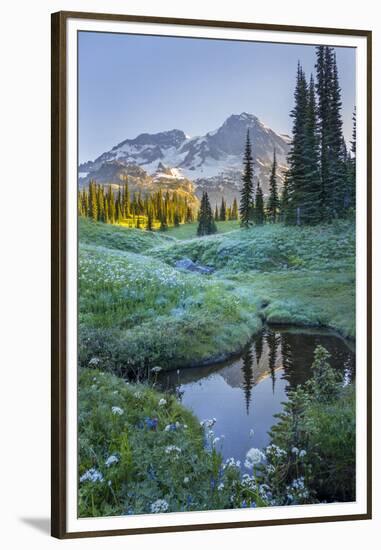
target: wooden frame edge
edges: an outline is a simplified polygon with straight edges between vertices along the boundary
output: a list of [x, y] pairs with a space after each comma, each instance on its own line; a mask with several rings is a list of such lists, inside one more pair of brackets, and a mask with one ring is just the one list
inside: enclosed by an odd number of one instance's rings
[[52, 126], [51, 131], [51, 241], [51, 363], [51, 407], [52, 411], [51, 426], [51, 532], [53, 537], [62, 538], [67, 535], [66, 528], [66, 54], [66, 25], [65, 16], [61, 13], [55, 13], [51, 19], [51, 72], [52, 76], [51, 121]]
[[[51, 429], [51, 536], [60, 539], [68, 539], [157, 533], [182, 532], [238, 528], [335, 522], [372, 519], [372, 30], [365, 30], [318, 27], [191, 19], [67, 11], [51, 13], [51, 241]], [[367, 509], [365, 513], [337, 516], [231, 522], [223, 522], [215, 524], [201, 524], [75, 532], [68, 532], [66, 525], [66, 327], [66, 23], [69, 18], [101, 20], [112, 20], [180, 25], [209, 26], [220, 28], [241, 28], [245, 29], [345, 35], [365, 37], [367, 41]]]

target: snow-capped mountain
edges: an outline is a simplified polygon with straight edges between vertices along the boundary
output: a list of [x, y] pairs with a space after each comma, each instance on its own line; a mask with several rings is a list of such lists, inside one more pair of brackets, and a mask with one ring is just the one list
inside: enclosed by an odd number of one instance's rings
[[182, 131], [177, 129], [153, 134], [144, 133], [133, 139], [127, 139], [95, 159], [79, 166], [79, 185], [86, 184], [91, 177], [100, 183], [119, 183], [127, 174], [125, 168], [129, 165], [129, 173], [134, 165], [141, 168], [157, 182], [163, 178], [177, 180], [186, 179], [195, 182], [197, 196], [201, 194], [203, 190], [207, 190], [213, 202], [219, 200], [223, 194], [229, 202], [238, 195], [241, 185], [242, 161], [247, 129], [249, 129], [255, 163], [255, 174], [260, 180], [266, 194], [268, 187], [268, 178], [275, 148], [277, 156], [280, 178], [285, 167], [290, 140], [288, 136], [278, 134], [266, 126], [254, 114], [242, 113], [238, 115], [231, 115], [217, 130], [209, 132], [203, 136], [190, 138]]

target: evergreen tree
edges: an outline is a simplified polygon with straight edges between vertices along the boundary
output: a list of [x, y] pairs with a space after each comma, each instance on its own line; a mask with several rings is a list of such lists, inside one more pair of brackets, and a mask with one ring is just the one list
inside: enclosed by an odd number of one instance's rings
[[320, 201], [321, 193], [321, 179], [319, 163], [319, 153], [317, 131], [317, 114], [316, 109], [315, 86], [313, 76], [311, 75], [308, 92], [307, 100], [305, 158], [305, 169], [304, 206], [303, 222], [310, 224], [318, 223], [321, 219], [322, 213]]
[[235, 220], [239, 219], [238, 218], [238, 207], [236, 198], [234, 198], [232, 207], [231, 212], [231, 214], [230, 219]]
[[288, 193], [289, 197], [288, 208], [288, 223], [300, 223], [302, 219], [307, 222], [304, 218], [306, 211], [305, 197], [306, 191], [306, 165], [307, 137], [306, 124], [308, 108], [308, 91], [305, 76], [300, 64], [298, 63], [296, 86], [294, 94], [295, 104], [290, 116], [293, 118], [292, 139], [288, 160], [290, 168], [289, 170]]
[[218, 205], [216, 204], [214, 217], [215, 221], [219, 221], [219, 216]]
[[221, 203], [221, 204], [219, 216], [220, 221], [226, 221], [226, 204], [224, 199], [222, 196]]
[[200, 236], [208, 235], [217, 232], [217, 230], [214, 219], [213, 220], [213, 215], [207, 192], [203, 192], [199, 214], [199, 223], [197, 231], [197, 235]]
[[178, 211], [175, 211], [174, 218], [174, 225], [175, 227], [179, 227], [180, 223], [180, 217]]
[[160, 231], [167, 231], [168, 229], [167, 217], [165, 213], [163, 213], [161, 218], [160, 227]]
[[281, 198], [280, 205], [281, 220], [288, 225], [293, 223], [293, 217], [291, 213], [289, 202], [290, 202], [289, 192], [290, 178], [289, 170], [285, 170], [284, 181]]
[[149, 231], [153, 231], [153, 216], [152, 211], [153, 210], [149, 209], [147, 215], [147, 230]]
[[255, 224], [260, 225], [261, 225], [265, 222], [264, 202], [262, 189], [260, 184], [258, 180], [256, 191], [255, 201], [254, 214], [254, 218]]
[[327, 46], [317, 46], [316, 51], [317, 60], [315, 65], [317, 78], [316, 87], [318, 102], [318, 132], [320, 156], [320, 208], [323, 221], [329, 217], [329, 201], [327, 185], [329, 174], [329, 122], [330, 118], [329, 114], [330, 106], [331, 68], [330, 57], [327, 53]]
[[280, 205], [279, 197], [278, 195], [276, 171], [277, 169], [276, 152], [274, 148], [274, 154], [272, 167], [270, 176], [269, 189], [270, 194], [268, 202], [267, 210], [269, 218], [272, 223], [276, 223]]
[[95, 221], [99, 220], [98, 219], [98, 214], [97, 193], [97, 186], [96, 184], [92, 179], [89, 183], [89, 217]]
[[194, 216], [192, 210], [189, 206], [187, 206], [186, 211], [186, 223], [192, 223], [194, 220]]
[[329, 175], [328, 179], [329, 197], [329, 205], [332, 210], [329, 218], [342, 217], [344, 212], [345, 200], [347, 183], [346, 179], [345, 152], [343, 145], [344, 141], [342, 129], [342, 123], [341, 110], [342, 106], [341, 97], [341, 91], [339, 83], [336, 56], [331, 48], [331, 58], [332, 72], [330, 96], [330, 118], [329, 125], [330, 129], [329, 152]]
[[251, 222], [251, 212], [253, 200], [253, 176], [254, 172], [253, 167], [253, 161], [249, 131], [247, 129], [247, 135], [244, 156], [244, 161], [243, 178], [242, 176], [243, 183], [241, 191], [240, 208], [241, 227], [248, 228]]

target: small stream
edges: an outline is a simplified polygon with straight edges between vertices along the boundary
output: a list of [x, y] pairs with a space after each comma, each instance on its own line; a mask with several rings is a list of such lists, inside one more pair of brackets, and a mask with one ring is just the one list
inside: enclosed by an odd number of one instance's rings
[[240, 355], [226, 362], [204, 367], [189, 368], [160, 373], [158, 381], [161, 388], [168, 391], [176, 392], [184, 406], [193, 411], [200, 420], [217, 418], [213, 429], [216, 437], [220, 437], [217, 447], [223, 454], [224, 458], [233, 457], [244, 462], [246, 453], [251, 447], [264, 448], [269, 442], [268, 431], [275, 422], [274, 415], [282, 411], [282, 403], [287, 401], [288, 392], [310, 379], [314, 350], [319, 343], [331, 353], [330, 365], [344, 374], [344, 384], [355, 379], [355, 344], [345, 340], [333, 332], [326, 330], [285, 327], [266, 327]]

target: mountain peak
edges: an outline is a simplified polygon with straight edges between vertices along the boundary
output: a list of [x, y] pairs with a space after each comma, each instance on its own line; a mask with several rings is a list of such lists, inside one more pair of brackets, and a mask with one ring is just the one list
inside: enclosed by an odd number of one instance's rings
[[185, 133], [181, 130], [174, 129], [156, 133], [142, 133], [133, 139], [127, 139], [112, 148], [112, 152], [130, 146], [155, 146], [167, 148], [170, 147], [178, 147], [187, 139]]
[[[201, 136], [190, 138], [181, 130], [174, 129], [156, 133], [141, 133], [136, 138], [123, 141], [96, 159], [80, 166], [81, 183], [86, 184], [90, 177], [104, 183], [119, 181], [120, 165], [139, 165], [156, 182], [172, 182], [175, 186], [181, 179], [194, 181], [200, 194], [205, 188], [213, 201], [223, 195], [230, 200], [238, 194], [241, 185], [242, 163], [247, 130], [249, 128], [254, 161], [255, 177], [261, 181], [265, 194], [268, 187], [268, 181], [275, 148], [281, 177], [281, 169], [286, 168], [290, 139], [275, 132], [263, 124], [256, 115], [244, 111], [229, 116], [220, 127]], [[110, 174], [113, 168], [116, 174]], [[109, 163], [116, 160], [117, 164]]]

